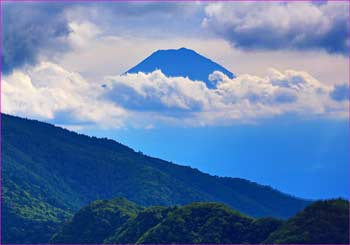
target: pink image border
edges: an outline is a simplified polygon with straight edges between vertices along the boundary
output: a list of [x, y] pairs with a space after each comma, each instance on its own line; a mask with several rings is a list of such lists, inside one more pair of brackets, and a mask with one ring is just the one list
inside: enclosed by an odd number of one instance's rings
[[[3, 42], [2, 44], [3, 36], [2, 28], [3, 22], [3, 8], [2, 10], [3, 3], [13, 3], [17, 2], [20, 3], [107, 3], [130, 2], [152, 2], [156, 3], [169, 2], [231, 2], [254, 2], [258, 3], [271, 2], [325, 2], [324, 0], [309, 1], [307, 0], [100, 0], [102, 1], [96, 0], [0, 0], [0, 34], [1, 38], [0, 43], [0, 57], [1, 55], [0, 64], [0, 114], [2, 111], [2, 98], [1, 94], [2, 72], [2, 64]], [[2, 183], [3, 178], [2, 173], [2, 116], [0, 116], [0, 245], [3, 244], [2, 241]], [[350, 0], [328, 0], [327, 2], [348, 2], [348, 29], [350, 26]], [[348, 54], [348, 84], [350, 87], [350, 58]], [[348, 128], [350, 133], [350, 101], [348, 101]], [[26, 244], [29, 245], [49, 245], [44, 243], [42, 244]], [[82, 244], [59, 244], [62, 245], [84, 245]], [[350, 152], [348, 155], [348, 162], [350, 166]], [[348, 142], [350, 146], [350, 138], [348, 134]], [[349, 181], [348, 186], [350, 190], [350, 178]], [[7, 244], [10, 245], [21, 245], [19, 244]], [[100, 244], [88, 244], [91, 245], [102, 245]], [[350, 216], [350, 208], [349, 210], [349, 218]], [[350, 30], [348, 30], [348, 35], [350, 32]], [[203, 245], [209, 245], [208, 243]], [[230, 245], [236, 245], [235, 243]]]

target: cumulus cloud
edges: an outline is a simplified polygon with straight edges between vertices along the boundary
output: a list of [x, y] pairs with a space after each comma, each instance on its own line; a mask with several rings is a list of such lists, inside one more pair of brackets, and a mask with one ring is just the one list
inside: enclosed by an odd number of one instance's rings
[[324, 85], [308, 73], [290, 70], [283, 72], [272, 69], [266, 77], [260, 77], [247, 74], [231, 79], [217, 71], [210, 75], [210, 79], [218, 82], [218, 86], [214, 89], [208, 89], [203, 81], [193, 81], [187, 78], [179, 77], [167, 77], [159, 70], [146, 74], [140, 73], [106, 78], [103, 95], [107, 99], [124, 108], [136, 114], [141, 111], [143, 116], [148, 112], [168, 122], [186, 123], [194, 125], [228, 124], [237, 122], [256, 121], [263, 118], [290, 113], [305, 117], [319, 116], [332, 117], [347, 117], [347, 104], [334, 101], [331, 97], [334, 87]]
[[16, 71], [2, 79], [2, 88], [3, 112], [32, 118], [36, 118], [49, 121], [57, 124], [70, 125], [86, 125], [95, 124], [103, 126], [120, 127], [125, 117], [127, 116], [124, 110], [107, 101], [99, 100], [100, 91], [100, 87], [96, 87], [92, 84], [88, 82], [78, 73], [68, 71], [57, 65], [45, 62], [24, 71]]
[[158, 124], [171, 124], [192, 126], [217, 125], [227, 125], [239, 123], [258, 122], [262, 119], [287, 114], [307, 118], [313, 117], [348, 118], [348, 107], [349, 89], [347, 85], [325, 85], [306, 72], [290, 70], [282, 71], [271, 69], [267, 75], [262, 77], [244, 74], [232, 79], [217, 70], [208, 77], [218, 85], [210, 90], [203, 81], [194, 81], [184, 77], [167, 77], [159, 70], [149, 73], [140, 73], [106, 77], [99, 82], [88, 81], [78, 73], [67, 70], [58, 65], [46, 61], [37, 65], [20, 70], [16, 70], [2, 79], [2, 92], [3, 112], [23, 116], [44, 120], [57, 124], [75, 128], [94, 126], [100, 127], [117, 128], [128, 126], [149, 128], [154, 127]]
[[110, 34], [123, 32], [126, 36], [130, 30], [138, 29], [136, 31], [145, 30], [144, 19], [146, 15], [150, 23], [147, 29], [151, 28], [153, 24], [163, 22], [158, 19], [170, 19], [180, 13], [182, 15], [191, 16], [197, 4], [171, 3], [90, 3], [85, 4], [77, 3], [55, 3], [3, 3], [3, 17], [2, 40], [3, 44], [2, 57], [2, 71], [5, 75], [11, 73], [14, 69], [22, 67], [26, 65], [34, 65], [40, 62], [44, 58], [52, 60], [53, 56], [59, 55], [67, 51], [85, 46], [95, 37], [103, 31]]
[[70, 30], [67, 21], [63, 15], [63, 6], [59, 4], [46, 4], [38, 3], [34, 4], [18, 3], [7, 3], [3, 5], [3, 17], [2, 40], [3, 44], [2, 57], [2, 72], [6, 74], [12, 72], [14, 68], [19, 68], [27, 64], [31, 65], [37, 63], [40, 56], [51, 56], [63, 51], [68, 50], [68, 46], [65, 39], [69, 34]]
[[209, 107], [209, 103], [213, 95], [203, 82], [199, 81], [193, 81], [187, 78], [181, 77], [167, 77], [159, 70], [154, 71], [154, 72], [146, 74], [144, 73], [130, 74], [114, 77], [107, 77], [106, 79], [105, 96], [110, 100], [124, 107], [132, 110], [151, 111], [177, 112], [178, 111], [202, 111]]
[[232, 79], [218, 71], [211, 74], [210, 79], [217, 82], [217, 86], [213, 89], [208, 89], [203, 81], [195, 81], [182, 77], [167, 77], [159, 70], [149, 73], [140, 73], [106, 77], [100, 83], [88, 81], [78, 73], [66, 70], [56, 64], [45, 62], [35, 66], [21, 71], [17, 70], [10, 75], [6, 76], [2, 82], [3, 112], [12, 114], [45, 120], [56, 124], [73, 126], [77, 128], [89, 126], [113, 128], [128, 127], [141, 127], [145, 128], [154, 127], [160, 124], [172, 124], [186, 126], [223, 125], [258, 122], [262, 119], [287, 114], [293, 114], [297, 117], [311, 118], [313, 117], [348, 118], [348, 86], [332, 86], [323, 84], [306, 72], [288, 70], [283, 72], [273, 69], [264, 77], [245, 74]]
[[242, 3], [238, 4], [216, 3], [209, 4], [205, 9], [206, 16], [202, 22], [202, 26], [228, 40], [236, 47], [249, 50], [268, 50], [285, 49], [308, 50], [324, 50], [330, 53], [348, 55], [350, 42], [349, 38], [348, 3], [342, 2], [328, 2], [316, 4], [311, 2], [299, 3]]
[[68, 23], [69, 26], [71, 31], [67, 38], [68, 39], [68, 43], [75, 49], [80, 49], [88, 47], [89, 44], [97, 39], [99, 34], [102, 32], [99, 27], [92, 23], [88, 21], [80, 22], [73, 21]]

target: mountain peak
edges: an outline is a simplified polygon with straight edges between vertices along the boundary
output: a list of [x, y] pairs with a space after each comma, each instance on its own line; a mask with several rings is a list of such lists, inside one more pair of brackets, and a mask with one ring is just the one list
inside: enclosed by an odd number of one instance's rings
[[179, 53], [188, 53], [200, 55], [201, 54], [199, 54], [195, 51], [191, 49], [189, 49], [185, 47], [180, 47], [182, 48], [174, 49], [160, 49], [154, 52], [149, 56], [151, 56], [156, 53], [166, 53], [170, 52]]
[[228, 70], [217, 63], [207, 58], [193, 50], [183, 47], [182, 48], [176, 49], [158, 50], [154, 52], [149, 56], [134, 67], [128, 70], [126, 73], [136, 73], [140, 72], [149, 73], [155, 70], [160, 69], [166, 76], [175, 77], [179, 76], [183, 77], [187, 77], [192, 80], [197, 81], [202, 81], [206, 84], [208, 88], [212, 89], [216, 87], [216, 83], [209, 80], [209, 75], [215, 71], [219, 71], [222, 72], [230, 78], [234, 78], [234, 74]]

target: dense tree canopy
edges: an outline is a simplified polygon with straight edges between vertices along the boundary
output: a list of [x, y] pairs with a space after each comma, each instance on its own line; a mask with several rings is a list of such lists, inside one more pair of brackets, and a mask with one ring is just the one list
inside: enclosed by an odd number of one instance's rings
[[286, 221], [273, 218], [252, 218], [242, 214], [221, 203], [205, 202], [198, 202], [182, 206], [164, 207], [158, 206], [142, 208], [124, 199], [119, 198], [108, 201], [96, 201], [80, 210], [57, 234], [53, 236], [52, 243], [92, 243], [125, 244], [141, 243], [150, 244], [191, 244], [195, 243], [214, 244], [240, 244], [279, 243], [316, 243], [320, 244], [341, 243], [345, 244], [349, 242], [349, 215], [348, 210], [349, 202], [342, 200], [319, 201], [309, 206], [303, 211]]
[[269, 243], [289, 243], [302, 244], [306, 243], [321, 244], [328, 244], [349, 243], [349, 202], [339, 199], [335, 200], [318, 201], [313, 204], [286, 222], [285, 225], [272, 234], [266, 242]]

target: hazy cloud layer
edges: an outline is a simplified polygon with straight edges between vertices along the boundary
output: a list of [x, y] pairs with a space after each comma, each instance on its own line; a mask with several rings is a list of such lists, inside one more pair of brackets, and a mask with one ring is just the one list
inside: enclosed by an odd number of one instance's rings
[[347, 118], [348, 102], [343, 90], [349, 89], [341, 86], [326, 86], [307, 73], [290, 70], [283, 72], [272, 69], [266, 77], [260, 77], [247, 74], [231, 79], [220, 72], [215, 72], [210, 75], [210, 79], [218, 81], [218, 86], [214, 89], [208, 89], [204, 82], [181, 77], [167, 77], [159, 70], [146, 74], [142, 73], [111, 77], [106, 77], [103, 86], [97, 85], [87, 81], [78, 73], [68, 71], [57, 65], [50, 63], [42, 63], [35, 67], [21, 71], [16, 71], [2, 80], [3, 89], [2, 91], [4, 112], [24, 116], [33, 117], [50, 121], [58, 124], [84, 126], [93, 125], [103, 127], [116, 128], [126, 126], [136, 126], [146, 127], [160, 123], [193, 126], [216, 125], [259, 122], [260, 119], [273, 117], [278, 115], [291, 114], [306, 118], [316, 117]]
[[215, 3], [210, 4], [205, 8], [206, 16], [202, 23], [203, 27], [230, 41], [236, 47], [249, 50], [273, 50], [280, 49], [313, 50], [324, 50], [330, 53], [342, 54], [345, 55], [349, 54], [349, 48], [350, 42], [349, 38], [348, 3], [344, 2], [327, 2], [319, 4], [315, 4], [311, 2], [303, 3], [243, 3], [239, 4]]

